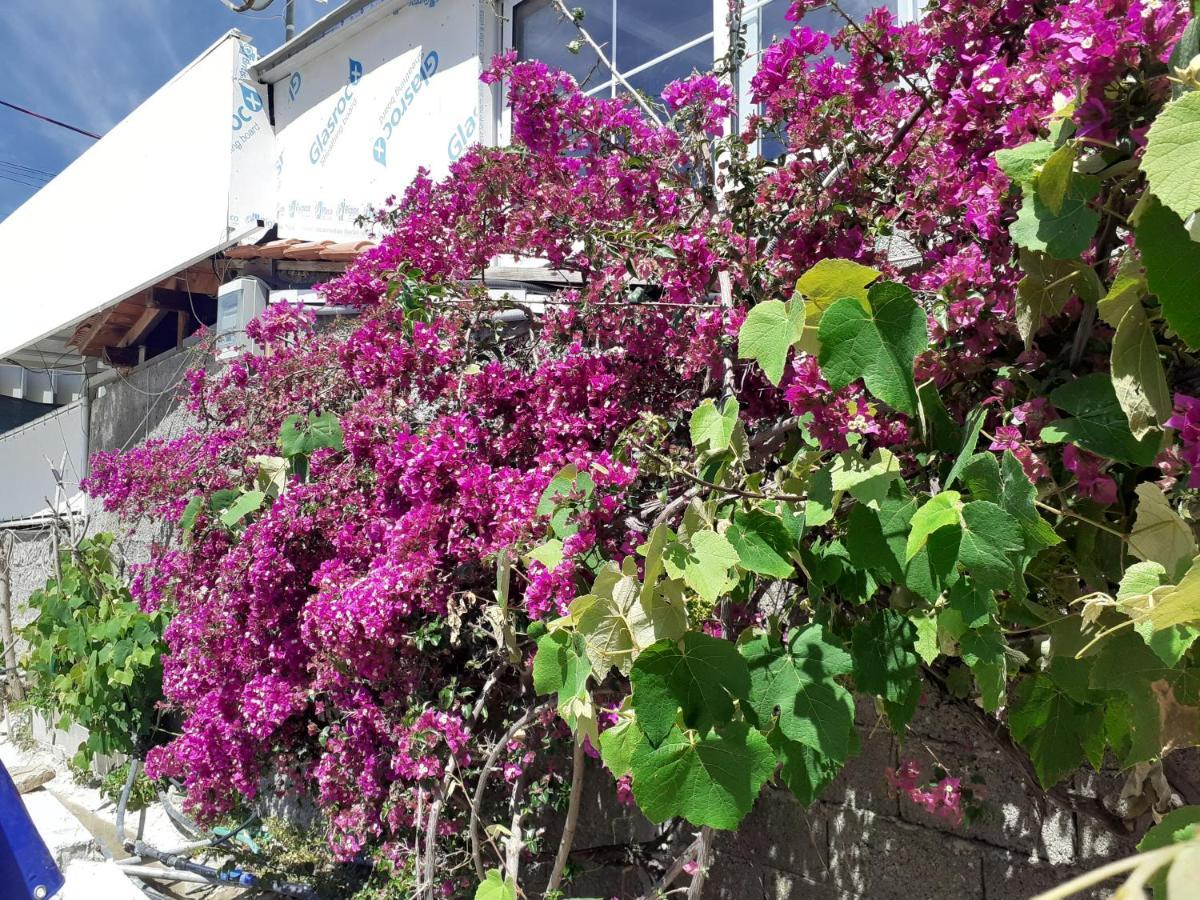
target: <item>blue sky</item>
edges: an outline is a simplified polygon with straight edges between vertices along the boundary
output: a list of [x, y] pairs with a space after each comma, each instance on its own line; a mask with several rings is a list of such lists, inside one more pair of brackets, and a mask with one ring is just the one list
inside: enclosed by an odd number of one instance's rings
[[[267, 52], [282, 43], [284, 0], [277, 0], [264, 13], [234, 14], [218, 0], [0, 0], [0, 98], [102, 135], [226, 31], [235, 27], [250, 35], [261, 52]], [[16, 181], [39, 182], [27, 169], [56, 174], [90, 146], [92, 140], [0, 106], [0, 221], [36, 192], [36, 187]], [[343, 0], [295, 0], [298, 32], [339, 5]]]

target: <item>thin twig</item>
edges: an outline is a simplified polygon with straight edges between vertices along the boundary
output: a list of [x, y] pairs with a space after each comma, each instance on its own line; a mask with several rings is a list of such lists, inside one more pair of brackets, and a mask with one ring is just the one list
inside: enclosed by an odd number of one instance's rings
[[584, 775], [585, 757], [582, 737], [577, 737], [574, 746], [571, 788], [566, 818], [558, 851], [545, 893], [549, 895], [558, 890], [570, 855], [580, 812]]
[[582, 38], [596, 54], [601, 64], [606, 67], [613, 77], [633, 98], [650, 119], [657, 125], [663, 124], [656, 112], [642, 96], [640, 92], [636, 91], [608, 58], [600, 46], [570, 11], [563, 0], [554, 0], [554, 4], [562, 16], [573, 24]]

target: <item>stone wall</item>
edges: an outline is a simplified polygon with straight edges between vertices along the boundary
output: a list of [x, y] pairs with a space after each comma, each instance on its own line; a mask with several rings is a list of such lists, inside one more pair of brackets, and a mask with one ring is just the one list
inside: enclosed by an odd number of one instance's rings
[[[959, 710], [934, 700], [921, 707], [900, 744], [869, 706], [860, 703], [858, 720], [863, 749], [813, 806], [804, 809], [787, 790], [767, 786], [737, 834], [719, 833], [704, 897], [713, 900], [769, 900], [857, 898], [872, 900], [1015, 900], [1027, 898], [1113, 859], [1134, 852], [1137, 835], [1116, 837], [1091, 819], [1051, 805], [1041, 808], [1020, 769]], [[915, 758], [927, 773], [934, 763], [967, 780], [977, 776], [984, 794], [982, 814], [974, 821], [957, 827], [889, 791], [884, 772], [902, 759]], [[588, 848], [654, 838], [657, 830], [637, 814], [601, 799], [611, 795], [611, 778], [599, 767], [588, 775], [586, 801], [576, 844], [586, 858]], [[648, 890], [650, 882], [638, 867], [589, 867], [582, 861], [569, 896], [633, 898]], [[1116, 789], [1123, 779], [1116, 773], [1095, 774], [1089, 770], [1076, 776], [1074, 791], [1085, 798]], [[673, 843], [679, 850], [692, 840], [692, 832]]]

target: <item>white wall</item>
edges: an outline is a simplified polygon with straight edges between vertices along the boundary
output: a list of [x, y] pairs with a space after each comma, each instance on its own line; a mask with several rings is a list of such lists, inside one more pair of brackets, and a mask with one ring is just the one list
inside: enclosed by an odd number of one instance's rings
[[75, 494], [80, 474], [85, 471], [84, 458], [87, 444], [84, 433], [83, 404], [77, 401], [18, 428], [0, 435], [0, 522], [28, 517], [44, 510], [56, 501], [56, 483], [49, 466], [63, 466], [62, 474], [69, 494]]
[[[245, 230], [247, 217], [273, 209], [269, 164], [273, 141], [262, 92], [238, 81], [254, 58], [254, 50], [232, 31], [141, 105], [45, 187], [0, 224], [0, 311], [0, 358], [75, 323], [206, 256]], [[248, 161], [235, 169], [232, 158], [239, 153]]]
[[488, 91], [479, 81], [482, 54], [490, 54], [495, 18], [488, 5], [477, 0], [389, 0], [263, 75], [273, 83], [276, 130], [277, 216], [280, 236], [319, 239], [357, 239], [363, 235], [353, 221], [371, 206], [380, 206], [388, 195], [401, 193], [422, 165], [439, 178], [467, 147], [490, 135]]

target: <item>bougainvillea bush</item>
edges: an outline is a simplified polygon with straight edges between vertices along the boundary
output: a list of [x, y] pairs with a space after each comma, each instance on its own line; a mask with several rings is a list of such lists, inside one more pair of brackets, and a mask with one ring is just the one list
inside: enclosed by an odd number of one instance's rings
[[[88, 490], [120, 513], [178, 522], [178, 539], [138, 572], [134, 593], [145, 607], [170, 609], [165, 694], [184, 717], [183, 733], [146, 760], [152, 773], [182, 779], [194, 813], [214, 818], [255, 797], [272, 774], [313, 793], [339, 858], [384, 860], [418, 893], [557, 889], [567, 864], [585, 754], [600, 755], [616, 798], [696, 839], [664, 859], [640, 847], [649, 885], [665, 872], [700, 891], [713, 829], [735, 829], [770, 780], [809, 804], [856, 752], [855, 699], [875, 704], [901, 739], [923, 695], [952, 698], [1019, 759], [1052, 801], [1110, 822], [1116, 815], [1063, 786], [1080, 765], [1153, 763], [1200, 740], [1200, 572], [1192, 516], [1200, 479], [1199, 246], [1189, 229], [1200, 205], [1200, 105], [1196, 37], [1186, 4], [1172, 0], [946, 0], [906, 26], [881, 9], [830, 38], [805, 27], [809, 0], [791, 6], [792, 31], [762, 54], [743, 109], [739, 7], [730, 7], [731, 54], [713, 72], [672, 84], [658, 104], [583, 96], [570, 76], [502, 55], [484, 77], [503, 86], [512, 112], [512, 145], [469, 150], [440, 183], [422, 175], [377, 217], [382, 242], [324, 290], [329, 302], [362, 310], [348, 326], [320, 330], [306, 311], [277, 305], [250, 327], [260, 352], [190, 374], [191, 433], [94, 460]], [[907, 762], [883, 780], [956, 823], [966, 790], [954, 772], [931, 780]], [[488, 285], [488, 267], [512, 258], [542, 260], [560, 279], [539, 296]], [[543, 832], [521, 813], [541, 803], [566, 807], [566, 827]]]

